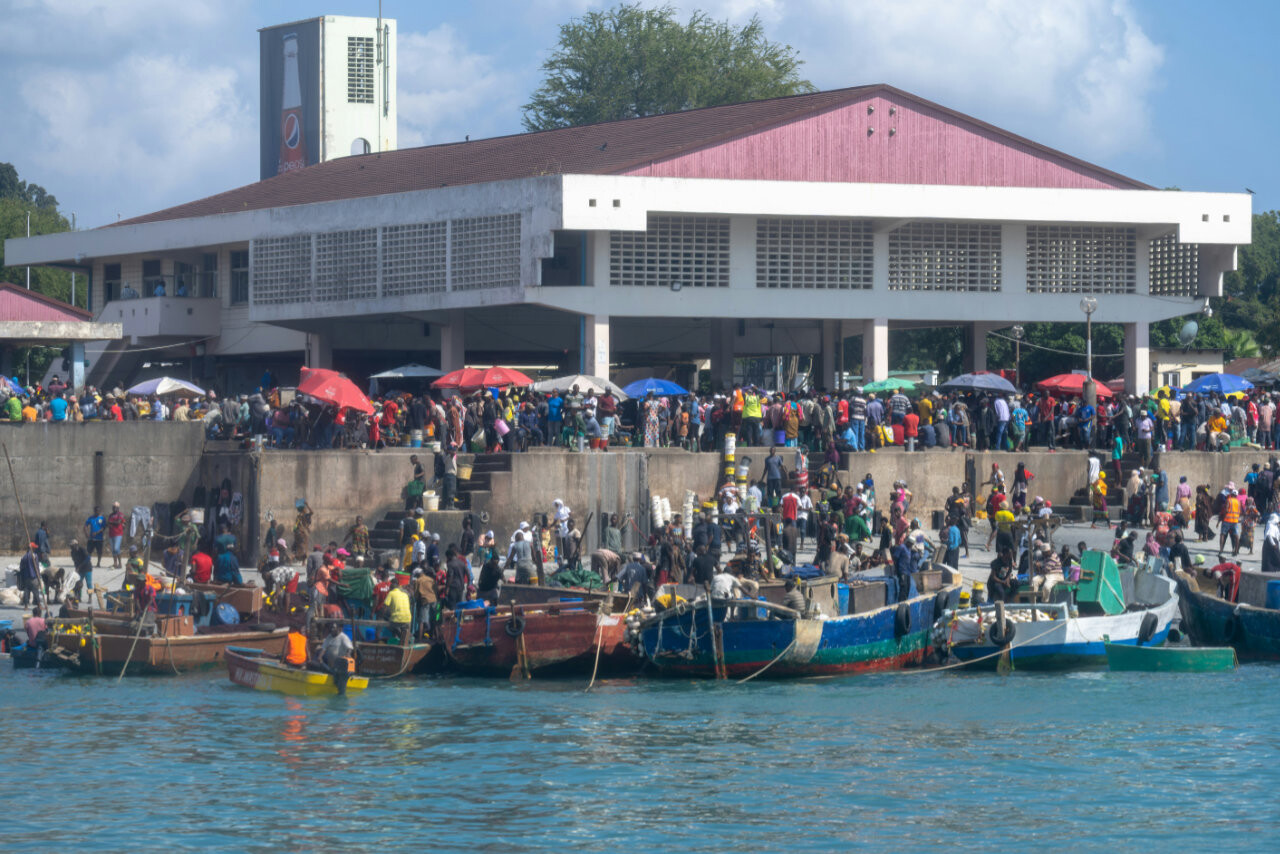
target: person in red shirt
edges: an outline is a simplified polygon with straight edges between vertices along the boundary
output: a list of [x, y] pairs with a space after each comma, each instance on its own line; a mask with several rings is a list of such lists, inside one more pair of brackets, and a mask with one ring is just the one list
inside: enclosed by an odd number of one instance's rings
[[381, 568], [376, 572], [377, 582], [373, 587], [374, 611], [376, 614], [382, 610], [387, 595], [391, 587], [390, 575], [386, 568]]
[[118, 568], [122, 567], [122, 559], [121, 554], [126, 518], [120, 508], [119, 502], [114, 502], [112, 511], [108, 516], [106, 520], [107, 537], [112, 551], [113, 567]]
[[122, 422], [124, 420], [123, 411], [118, 401], [113, 399], [109, 410], [110, 416], [110, 420], [118, 422]]
[[191, 579], [192, 583], [205, 584], [209, 583], [212, 575], [213, 561], [211, 556], [201, 550], [192, 555], [190, 562], [191, 566]]
[[919, 433], [919, 423], [920, 419], [914, 406], [912, 409], [907, 412], [903, 419], [903, 434], [907, 451], [912, 452], [916, 450], [916, 443]]
[[789, 491], [781, 497], [781, 513], [784, 523], [788, 522], [795, 523], [796, 521], [799, 508], [800, 498], [794, 491]]

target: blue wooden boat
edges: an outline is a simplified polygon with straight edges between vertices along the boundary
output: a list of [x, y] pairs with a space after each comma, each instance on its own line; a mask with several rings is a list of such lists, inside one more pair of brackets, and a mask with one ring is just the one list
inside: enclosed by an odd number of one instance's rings
[[1243, 570], [1234, 600], [1224, 598], [1216, 588], [1218, 583], [1211, 579], [1200, 580], [1184, 571], [1177, 571], [1176, 576], [1179, 593], [1183, 629], [1193, 643], [1199, 646], [1232, 646], [1241, 661], [1280, 660], [1280, 576]]
[[894, 670], [922, 663], [932, 646], [931, 626], [940, 614], [957, 603], [961, 587], [960, 573], [945, 568], [917, 574], [918, 595], [888, 605], [885, 583], [866, 582], [869, 597], [851, 597], [848, 614], [801, 614], [772, 602], [753, 600], [724, 600], [699, 598], [678, 603], [647, 618], [633, 622], [633, 638], [646, 657], [664, 674], [706, 677], [743, 678], [759, 674], [763, 678], [788, 678]]

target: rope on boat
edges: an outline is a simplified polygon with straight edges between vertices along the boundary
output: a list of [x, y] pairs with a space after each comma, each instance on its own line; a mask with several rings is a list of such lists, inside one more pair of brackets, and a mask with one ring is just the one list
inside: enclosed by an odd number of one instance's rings
[[888, 672], [896, 675], [907, 674], [919, 674], [939, 672], [967, 666], [997, 657], [1008, 651], [1036, 640], [1056, 630], [1058, 626], [1051, 626], [1050, 628], [1021, 642], [1015, 642], [1001, 648], [990, 654], [965, 661], [958, 661], [951, 664], [930, 668], [889, 671]]
[[754, 673], [738, 681], [736, 684], [743, 684], [753, 679], [762, 674], [783, 657], [795, 646], [797, 639], [793, 634], [793, 639], [789, 645], [785, 648], [772, 660]]
[[[592, 689], [597, 677], [599, 663], [603, 641], [603, 623], [599, 620], [603, 613], [606, 600], [602, 599], [598, 606], [597, 617], [597, 641], [594, 666], [590, 682], [583, 693], [589, 693]], [[623, 618], [629, 612], [633, 594], [629, 592], [627, 601], [622, 611]]]

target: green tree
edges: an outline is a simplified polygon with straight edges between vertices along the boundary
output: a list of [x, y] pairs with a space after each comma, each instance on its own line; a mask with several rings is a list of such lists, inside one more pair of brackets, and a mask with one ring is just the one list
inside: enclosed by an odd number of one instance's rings
[[685, 25], [680, 23], [672, 6], [647, 9], [634, 2], [577, 17], [561, 27], [558, 46], [541, 67], [545, 77], [523, 109], [523, 127], [531, 131], [582, 125], [814, 91], [814, 85], [799, 76], [801, 61], [792, 47], [767, 40], [758, 16], [740, 28], [696, 10]]

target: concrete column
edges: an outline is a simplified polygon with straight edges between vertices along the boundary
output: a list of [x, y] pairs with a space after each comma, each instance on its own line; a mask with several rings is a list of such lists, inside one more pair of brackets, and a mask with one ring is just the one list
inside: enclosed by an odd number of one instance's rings
[[317, 333], [307, 333], [306, 338], [306, 365], [310, 368], [332, 368], [332, 344], [328, 336], [321, 335]]
[[12, 377], [14, 374], [14, 351], [12, 347], [6, 346], [0, 349], [0, 373], [7, 377]]
[[821, 347], [817, 375], [814, 382], [816, 386], [828, 389], [835, 389], [836, 356], [838, 349], [843, 346], [843, 339], [840, 333], [842, 326], [841, 321], [835, 320], [822, 320], [821, 325]]
[[440, 369], [447, 373], [465, 367], [465, 320], [464, 311], [457, 309], [453, 309], [448, 312], [449, 317], [448, 324], [441, 327], [441, 346]]
[[1000, 327], [995, 324], [980, 322], [974, 322], [967, 325], [967, 345], [963, 362], [965, 372], [987, 371], [987, 333]]
[[609, 380], [610, 360], [610, 319], [608, 315], [595, 314], [582, 317], [582, 340], [580, 344], [581, 361], [580, 372], [590, 376], [595, 376]]
[[711, 342], [710, 340], [711, 365], [710, 372], [712, 389], [717, 392], [732, 388], [733, 383], [735, 354], [734, 341], [737, 320], [711, 319]]
[[68, 381], [73, 389], [84, 387], [85, 375], [85, 346], [83, 341], [72, 341], [70, 345], [70, 353], [71, 369]]
[[883, 318], [866, 319], [863, 324], [863, 367], [862, 371], [864, 383], [887, 379], [889, 362], [888, 345], [888, 318]]
[[1146, 394], [1150, 389], [1150, 377], [1149, 326], [1146, 322], [1124, 324], [1124, 368], [1125, 388], [1127, 393], [1137, 395]]

